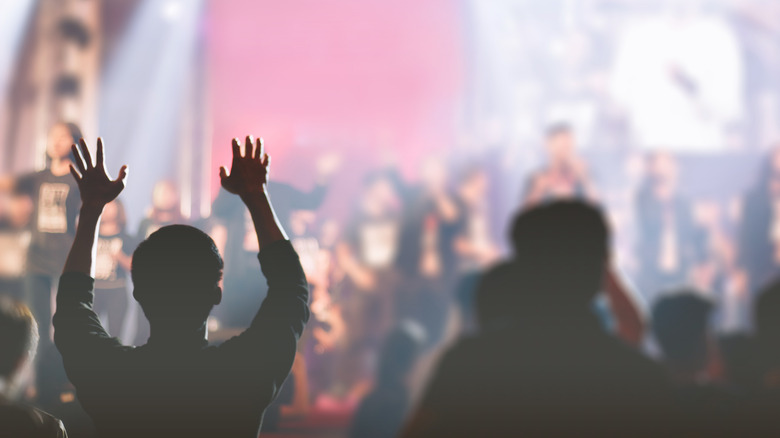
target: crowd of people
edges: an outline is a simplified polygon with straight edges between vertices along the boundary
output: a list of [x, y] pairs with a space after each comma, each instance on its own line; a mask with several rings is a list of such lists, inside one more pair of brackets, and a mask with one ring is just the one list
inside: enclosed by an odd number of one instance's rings
[[[350, 436], [571, 436], [594, 432], [604, 436], [773, 432], [780, 359], [774, 349], [780, 330], [780, 283], [773, 283], [780, 266], [780, 149], [772, 150], [738, 214], [728, 220], [699, 214], [678, 184], [679, 165], [671, 154], [659, 152], [644, 157], [644, 175], [634, 197], [636, 241], [632, 268], [618, 267], [612, 218], [586, 159], [578, 155], [574, 132], [566, 123], [550, 126], [545, 137], [547, 163], [528, 177], [515, 204], [507, 243], [496, 229], [490, 186], [500, 184], [482, 163], [451, 168], [437, 159], [424, 162], [416, 184], [404, 179], [396, 168], [381, 168], [366, 175], [347, 221], [323, 217], [319, 211], [339, 170], [338, 156], [321, 156], [315, 186], [309, 190], [267, 179], [268, 160], [260, 140], [234, 141], [232, 169], [220, 169], [222, 186], [208, 218], [183, 218], [176, 183], [164, 180], [155, 185], [150, 207], [137, 230], [129, 230], [121, 197], [126, 169], [113, 181], [104, 170], [102, 140], [98, 142], [94, 161], [77, 125], [59, 122], [49, 131], [46, 169], [20, 177], [0, 179], [0, 429], [39, 430], [46, 436], [64, 436], [75, 398], [90, 418], [99, 436], [250, 436], [277, 428], [281, 418], [303, 417], [315, 406], [341, 406], [352, 412]], [[65, 425], [44, 412], [19, 403], [29, 403], [65, 419]], [[722, 332], [727, 323], [746, 330]]]

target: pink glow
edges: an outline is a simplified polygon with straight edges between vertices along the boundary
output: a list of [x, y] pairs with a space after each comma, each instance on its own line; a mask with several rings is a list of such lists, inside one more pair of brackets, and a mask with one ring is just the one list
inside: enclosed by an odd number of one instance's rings
[[[456, 107], [461, 86], [463, 69], [461, 33], [457, 3], [450, 0], [398, 0], [387, 2], [368, 0], [296, 0], [292, 1], [221, 0], [210, 2], [207, 27], [216, 165], [229, 163], [229, 141], [231, 137], [248, 133], [263, 135], [274, 158], [274, 177], [288, 181], [291, 169], [311, 169], [313, 160], [323, 148], [337, 148], [346, 153], [349, 160], [359, 159], [364, 166], [378, 163], [377, 153], [368, 148], [392, 148], [406, 174], [416, 169], [416, 161], [428, 151], [444, 149], [451, 144], [455, 127]], [[305, 157], [289, 157], [291, 150], [304, 151], [308, 145], [313, 151]], [[305, 174], [301, 184], [308, 184]]]

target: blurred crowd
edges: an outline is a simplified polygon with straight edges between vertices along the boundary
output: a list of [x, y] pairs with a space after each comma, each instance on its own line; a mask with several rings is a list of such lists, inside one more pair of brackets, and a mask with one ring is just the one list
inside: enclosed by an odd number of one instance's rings
[[[480, 274], [505, 254], [503, 230], [496, 230], [496, 215], [561, 199], [578, 199], [609, 206], [609, 195], [592, 175], [590, 162], [578, 153], [576, 133], [564, 123], [550, 126], [544, 136], [545, 163], [525, 178], [511, 207], [499, 205], [492, 188], [506, 184], [495, 171], [497, 156], [484, 156], [457, 167], [436, 159], [425, 160], [415, 183], [403, 178], [397, 168], [377, 168], [366, 174], [345, 221], [323, 216], [319, 211], [342, 164], [340, 156], [328, 153], [317, 158], [317, 182], [308, 189], [273, 180], [268, 186], [277, 214], [301, 260], [311, 291], [311, 319], [298, 350], [291, 382], [266, 417], [266, 428], [273, 429], [279, 418], [304, 417], [312, 408], [357, 410], [353, 432], [358, 436], [374, 414], [397, 411], [397, 428], [407, 407], [417, 398], [442, 350], [459, 336], [475, 330], [474, 293]], [[780, 149], [773, 149], [761, 163], [752, 188], [734, 206], [712, 205], [688, 197], [678, 179], [685, 170], [672, 153], [654, 151], [633, 160], [641, 165], [630, 168], [639, 182], [631, 198], [631, 215], [611, 214], [615, 254], [610, 271], [618, 294], [638, 308], [627, 337], [656, 358], [673, 357], [675, 348], [687, 351], [675, 366], [675, 373], [698, 379], [725, 379], [726, 355], [745, 346], [733, 340], [746, 336], [754, 327], [753, 309], [756, 293], [777, 276], [780, 265]], [[78, 192], [69, 171], [72, 144], [82, 136], [77, 126], [62, 122], [49, 131], [46, 169], [0, 180], [0, 292], [30, 304], [42, 333], [38, 374], [25, 396], [56, 414], [73, 399], [72, 390], [56, 361], [47, 360], [57, 355], [50, 338], [53, 292], [73, 236], [79, 208]], [[209, 323], [212, 339], [217, 342], [248, 326], [267, 290], [256, 257], [258, 249], [250, 217], [238, 198], [221, 191], [214, 201], [210, 217], [190, 221], [181, 214], [179, 188], [170, 180], [156, 183], [145, 216], [137, 229], [128, 229], [125, 209], [119, 198], [107, 205], [100, 223], [97, 248], [95, 310], [110, 333], [133, 345], [144, 345], [149, 335], [148, 323], [131, 295], [130, 267], [132, 250], [154, 231], [166, 225], [190, 222], [213, 237], [225, 259], [223, 303], [215, 309]], [[681, 340], [692, 325], [707, 336], [704, 364]], [[619, 303], [601, 296], [604, 319], [615, 332], [621, 330]], [[388, 401], [376, 393], [384, 385], [408, 388], [390, 397], [396, 406], [389, 410], [371, 405]], [[628, 246], [620, 238], [628, 229], [635, 237]]]

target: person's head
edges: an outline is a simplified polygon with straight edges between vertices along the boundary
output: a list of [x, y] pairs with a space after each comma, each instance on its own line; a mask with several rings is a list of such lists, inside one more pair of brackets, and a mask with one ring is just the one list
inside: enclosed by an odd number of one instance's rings
[[153, 198], [152, 200], [153, 208], [158, 211], [164, 211], [166, 212], [176, 210], [179, 206], [179, 193], [176, 184], [168, 180], [163, 180], [156, 183], [153, 190]]
[[363, 214], [370, 217], [380, 217], [397, 208], [399, 201], [394, 185], [389, 175], [385, 172], [380, 171], [369, 174], [364, 180], [364, 188], [360, 205]]
[[101, 226], [108, 223], [116, 225], [119, 231], [123, 231], [126, 225], [126, 213], [123, 204], [119, 199], [116, 199], [105, 205], [101, 218]]
[[222, 291], [219, 285], [223, 268], [223, 261], [213, 240], [205, 233], [193, 227], [185, 225], [170, 225], [157, 230], [138, 246], [133, 255], [131, 272], [134, 285], [134, 296], [141, 306], [152, 328], [159, 327], [173, 329], [198, 329], [204, 325], [213, 306], [220, 303], [222, 296]]
[[511, 231], [511, 237], [514, 248], [514, 261], [523, 283], [524, 295], [532, 299], [535, 306], [551, 307], [559, 311], [590, 309], [592, 299], [601, 288], [608, 260], [609, 231], [602, 212], [597, 208], [581, 201], [568, 200], [548, 203], [523, 211], [515, 218]]
[[60, 122], [52, 126], [48, 134], [46, 153], [48, 157], [54, 160], [58, 160], [70, 157], [71, 153], [71, 146], [78, 143], [83, 136], [78, 126], [72, 123]]
[[412, 320], [405, 320], [389, 333], [380, 351], [379, 366], [376, 379], [378, 386], [387, 385], [397, 385], [403, 383], [412, 370], [425, 342], [426, 334], [422, 326]]
[[0, 296], [0, 380], [5, 381], [5, 391], [10, 393], [20, 385], [25, 368], [26, 370], [34, 358], [38, 343], [38, 326], [29, 308], [22, 303], [5, 296]]
[[711, 346], [713, 341], [711, 333], [710, 320], [713, 309], [713, 303], [695, 291], [686, 289], [672, 291], [658, 299], [652, 308], [651, 321], [651, 328], [654, 336], [663, 354], [665, 363], [673, 370], [686, 374], [704, 371], [709, 363]]
[[546, 134], [546, 148], [552, 164], [563, 164], [568, 162], [574, 154], [575, 150], [575, 139], [573, 131], [570, 125], [566, 123], [556, 123], [547, 128]]

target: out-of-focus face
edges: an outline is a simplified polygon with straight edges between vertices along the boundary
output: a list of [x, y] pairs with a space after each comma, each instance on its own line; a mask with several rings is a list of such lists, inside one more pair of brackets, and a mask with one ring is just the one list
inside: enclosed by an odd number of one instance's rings
[[167, 181], [161, 181], [155, 185], [153, 193], [153, 205], [155, 209], [163, 211], [169, 211], [173, 210], [177, 207], [179, 199], [178, 191], [172, 182]]
[[47, 143], [47, 155], [53, 159], [60, 159], [69, 157], [73, 140], [70, 131], [66, 125], [62, 124], [56, 124], [49, 132]]
[[108, 222], [112, 223], [116, 221], [118, 216], [118, 207], [115, 201], [112, 201], [105, 205], [101, 219], [101, 223], [108, 223]]
[[575, 149], [575, 140], [573, 134], [569, 132], [561, 132], [549, 137], [547, 141], [547, 150], [552, 164], [564, 164], [569, 162], [574, 155]]
[[370, 217], [381, 217], [393, 208], [393, 205], [396, 199], [392, 183], [386, 179], [382, 178], [375, 181], [367, 187], [362, 200], [362, 208], [364, 213]]

